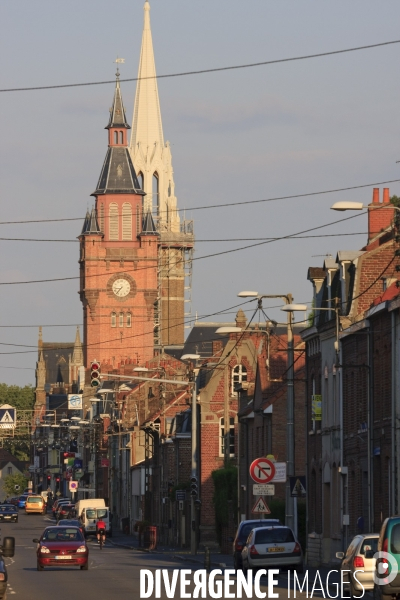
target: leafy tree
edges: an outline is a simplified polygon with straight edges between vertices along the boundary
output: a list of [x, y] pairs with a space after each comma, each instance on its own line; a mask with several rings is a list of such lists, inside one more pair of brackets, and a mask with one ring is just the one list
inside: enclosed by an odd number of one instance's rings
[[399, 207], [400, 207], [400, 197], [393, 195], [390, 199], [390, 201], [394, 206]]
[[8, 386], [8, 385], [0, 382], [0, 406], [3, 404], [8, 404], [14, 407], [18, 410], [33, 410], [35, 400], [34, 389], [30, 384], [23, 387], [12, 385]]
[[[8, 475], [4, 477], [3, 484], [3, 489], [5, 490], [7, 497], [18, 495], [18, 493], [22, 493], [27, 486], [28, 478], [23, 475], [19, 473]], [[18, 490], [15, 486], [19, 486]]]

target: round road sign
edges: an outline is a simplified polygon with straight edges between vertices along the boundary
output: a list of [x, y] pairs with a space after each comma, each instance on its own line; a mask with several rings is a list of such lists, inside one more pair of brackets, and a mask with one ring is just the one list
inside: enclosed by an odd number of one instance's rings
[[270, 460], [266, 458], [258, 458], [252, 462], [249, 469], [251, 478], [257, 483], [264, 484], [268, 483], [274, 479], [275, 473], [275, 468], [274, 463]]

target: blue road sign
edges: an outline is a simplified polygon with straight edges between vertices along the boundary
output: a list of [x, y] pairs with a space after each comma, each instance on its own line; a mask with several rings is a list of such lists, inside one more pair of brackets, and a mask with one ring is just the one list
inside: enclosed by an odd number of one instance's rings
[[16, 409], [11, 407], [8, 407], [4, 408], [0, 408], [0, 428], [11, 428], [15, 426], [16, 420]]

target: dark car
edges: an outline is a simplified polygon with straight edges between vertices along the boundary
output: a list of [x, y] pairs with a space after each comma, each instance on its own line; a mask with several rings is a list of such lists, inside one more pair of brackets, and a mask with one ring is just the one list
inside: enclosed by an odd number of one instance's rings
[[11, 537], [5, 537], [0, 544], [0, 600], [6, 600], [7, 592], [7, 586], [8, 578], [7, 569], [4, 560], [5, 557], [13, 557], [15, 549], [15, 538]]
[[81, 570], [88, 570], [89, 564], [88, 560], [89, 550], [83, 535], [78, 527], [53, 526], [45, 529], [40, 539], [33, 539], [33, 542], [38, 544], [36, 552], [37, 554], [37, 571], [43, 571], [44, 567], [55, 566], [79, 566]]
[[249, 520], [241, 521], [238, 527], [233, 543], [233, 549], [234, 565], [235, 569], [240, 569], [242, 566], [242, 558], [241, 553], [252, 529], [259, 527], [267, 527], [270, 525], [282, 525], [279, 519], [258, 519], [254, 520]]
[[64, 527], [78, 527], [83, 534], [84, 530], [81, 522], [77, 519], [62, 519], [58, 521], [57, 525]]
[[1, 505], [0, 506], [0, 522], [5, 522], [9, 521], [18, 522], [18, 510], [14, 505], [10, 504], [3, 504]]
[[400, 593], [400, 516], [393, 516], [386, 518], [382, 525], [380, 530], [377, 548], [378, 552], [386, 553], [387, 558], [377, 557], [375, 568], [376, 566], [375, 577], [382, 581], [378, 586], [375, 582], [374, 589], [374, 600], [390, 600], [395, 597], [397, 598]]
[[61, 504], [56, 512], [56, 518], [57, 520], [70, 518], [72, 515], [76, 515], [75, 506], [75, 504]]

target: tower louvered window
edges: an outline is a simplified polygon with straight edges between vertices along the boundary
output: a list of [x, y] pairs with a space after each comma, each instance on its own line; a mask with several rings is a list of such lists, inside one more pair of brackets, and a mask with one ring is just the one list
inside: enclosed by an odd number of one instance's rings
[[138, 205], [136, 208], [136, 233], [138, 236], [141, 232], [140, 215], [140, 209]]
[[122, 240], [132, 240], [132, 218], [131, 203], [124, 203], [122, 207]]
[[109, 240], [119, 240], [119, 234], [118, 211], [118, 205], [115, 203], [111, 203], [109, 209]]
[[111, 327], [116, 327], [116, 324], [117, 316], [115, 312], [114, 312], [112, 313], [111, 314]]
[[100, 212], [99, 210], [100, 218], [100, 229], [103, 233], [104, 231], [104, 204], [101, 204], [100, 207]]
[[124, 314], [121, 312], [119, 315], [119, 326], [120, 328], [124, 326]]
[[131, 327], [132, 325], [132, 316], [130, 312], [128, 312], [126, 316], [126, 327]]
[[120, 143], [122, 146], [123, 142], [123, 133], [121, 130], [120, 135]]

